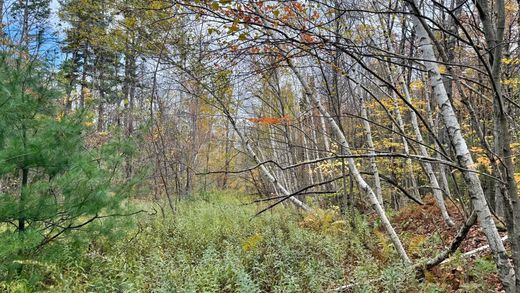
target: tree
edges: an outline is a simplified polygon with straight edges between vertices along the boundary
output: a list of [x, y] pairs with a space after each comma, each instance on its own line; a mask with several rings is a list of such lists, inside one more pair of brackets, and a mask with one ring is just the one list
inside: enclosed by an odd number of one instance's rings
[[[84, 107], [86, 96], [89, 92], [98, 91], [96, 102], [98, 106], [99, 118], [98, 128], [103, 131], [103, 109], [104, 103], [115, 102], [117, 98], [115, 93], [118, 83], [118, 74], [119, 61], [121, 53], [117, 51], [117, 46], [109, 28], [113, 17], [110, 4], [105, 1], [89, 1], [65, 0], [61, 2], [60, 16], [61, 20], [66, 22], [70, 25], [65, 31], [65, 38], [62, 51], [70, 58], [62, 66], [69, 85], [67, 93], [67, 108], [78, 107]], [[75, 91], [80, 100], [73, 106], [74, 97], [72, 96]]]
[[[47, 21], [50, 14], [50, 0], [20, 0], [14, 2], [10, 10], [11, 14], [17, 22], [19, 33], [19, 44], [27, 48], [31, 45], [35, 47], [37, 51], [42, 43], [42, 40], [46, 31]], [[3, 0], [0, 4], [3, 4]]]
[[[424, 60], [424, 65], [429, 74], [434, 96], [440, 106], [441, 115], [448, 130], [449, 138], [453, 146], [458, 159], [460, 166], [464, 168], [463, 175], [465, 181], [468, 187], [471, 201], [479, 222], [487, 238], [495, 260], [501, 280], [507, 291], [515, 292], [514, 271], [510, 264], [503, 244], [494, 222], [482, 188], [480, 180], [477, 175], [473, 172], [475, 165], [465, 139], [462, 134], [460, 125], [457, 117], [449, 100], [439, 69], [432, 42], [423, 23], [416, 15], [412, 15], [412, 19], [419, 41], [419, 46], [421, 54]], [[417, 13], [413, 0], [410, 4], [411, 10]]]
[[89, 117], [87, 109], [65, 114], [58, 101], [62, 97], [57, 82], [51, 82], [55, 77], [45, 64], [28, 60], [23, 57], [2, 55], [0, 57], [0, 105], [0, 175], [1, 182], [6, 183], [0, 189], [0, 223], [12, 224], [14, 228], [2, 230], [2, 247], [8, 247], [0, 253], [0, 259], [10, 259], [22, 256], [26, 253], [68, 234], [72, 231], [84, 228], [96, 220], [122, 214], [121, 202], [126, 199], [133, 186], [132, 182], [121, 177], [118, 170], [121, 163], [132, 151], [132, 146], [117, 139], [101, 144], [90, 144], [85, 139], [90, 132], [92, 121]]

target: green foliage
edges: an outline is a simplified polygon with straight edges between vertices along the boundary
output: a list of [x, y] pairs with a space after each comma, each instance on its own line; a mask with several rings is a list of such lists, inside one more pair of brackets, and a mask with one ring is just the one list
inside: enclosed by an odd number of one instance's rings
[[466, 267], [470, 268], [468, 273], [466, 282], [461, 286], [466, 292], [489, 292], [494, 290], [486, 281], [488, 277], [489, 278], [491, 274], [496, 272], [496, 266], [492, 259], [480, 258], [475, 260], [474, 264]]
[[[444, 285], [430, 282], [420, 283], [415, 279], [415, 270], [404, 267], [399, 261], [383, 263], [372, 255], [380, 249], [377, 237], [370, 237], [373, 230], [361, 216], [356, 217], [356, 233], [347, 228], [337, 231], [306, 226], [306, 218], [287, 209], [279, 209], [251, 219], [257, 209], [253, 206], [242, 206], [243, 198], [235, 193], [206, 193], [203, 198], [195, 196], [178, 204], [175, 214], [167, 214], [165, 218], [158, 215], [144, 214], [135, 217], [136, 226], [117, 239], [82, 233], [75, 233], [89, 242], [79, 246], [74, 239], [69, 239], [67, 245], [55, 243], [48, 247], [46, 255], [25, 264], [27, 272], [23, 278], [0, 283], [0, 287], [23, 291], [46, 290], [57, 292], [329, 292], [343, 285], [352, 284], [354, 292], [441, 292]], [[490, 272], [485, 261], [474, 274], [481, 271], [483, 278]], [[141, 209], [152, 210], [155, 204], [147, 202], [140, 202]], [[479, 284], [476, 279], [464, 286], [475, 286]]]
[[414, 285], [415, 281], [414, 274], [415, 273], [413, 268], [409, 268], [399, 265], [394, 266], [390, 267], [384, 269], [381, 274], [383, 286], [390, 292], [403, 292], [408, 291], [412, 288], [411, 285]]
[[[33, 263], [28, 263], [26, 259], [32, 259], [35, 251], [51, 241], [67, 236], [73, 231], [86, 228], [95, 220], [126, 212], [121, 204], [131, 192], [134, 184], [121, 176], [118, 168], [133, 149], [125, 142], [117, 138], [98, 147], [88, 148], [84, 142], [84, 136], [90, 131], [85, 126], [88, 115], [87, 109], [63, 114], [57, 101], [60, 96], [57, 85], [52, 82], [53, 77], [43, 64], [19, 58], [2, 55], [0, 59], [0, 124], [0, 178], [2, 185], [0, 192], [0, 224], [0, 269], [0, 279], [16, 278], [23, 270], [31, 270]], [[97, 227], [96, 232], [103, 231], [101, 225], [94, 225], [89, 228]], [[103, 226], [107, 226], [109, 221], [104, 221]]]
[[[125, 238], [117, 241], [95, 237], [88, 246], [88, 251], [78, 255], [77, 249], [62, 249], [61, 255], [55, 255], [55, 264], [45, 263], [48, 268], [36, 266], [35, 275], [41, 275], [36, 283], [27, 279], [14, 282], [9, 286], [19, 286], [23, 283], [35, 289], [80, 292], [143, 292], [220, 292], [224, 291], [235, 292], [299, 292], [303, 291], [322, 292], [345, 283], [343, 267], [346, 247], [341, 235], [317, 232], [300, 228], [298, 215], [275, 212], [251, 219], [255, 211], [253, 206], [237, 208], [241, 203], [234, 194], [220, 195], [212, 194], [205, 200], [196, 199], [180, 203], [174, 221], [156, 216], [140, 217], [136, 229], [129, 232]], [[149, 204], [143, 204], [143, 208], [150, 209]], [[60, 247], [57, 243], [48, 248]]]

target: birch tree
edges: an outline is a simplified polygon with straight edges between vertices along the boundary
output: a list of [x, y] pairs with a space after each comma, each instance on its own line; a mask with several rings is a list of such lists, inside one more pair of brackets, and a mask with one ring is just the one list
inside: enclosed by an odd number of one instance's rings
[[462, 173], [467, 185], [473, 207], [477, 215], [478, 221], [486, 236], [495, 261], [497, 266], [500, 277], [505, 288], [510, 292], [515, 292], [514, 276], [514, 272], [509, 262], [505, 248], [495, 225], [482, 188], [480, 180], [475, 172], [473, 172], [475, 164], [462, 133], [458, 119], [448, 98], [446, 90], [439, 69], [432, 42], [425, 28], [423, 23], [417, 14], [417, 9], [415, 3], [409, 1], [408, 4], [413, 14], [410, 16], [419, 41], [419, 48], [421, 56], [424, 60], [423, 63], [430, 77], [430, 83], [433, 89], [433, 94], [439, 105], [444, 124], [446, 125], [450, 141], [454, 148], [459, 165], [465, 169]]

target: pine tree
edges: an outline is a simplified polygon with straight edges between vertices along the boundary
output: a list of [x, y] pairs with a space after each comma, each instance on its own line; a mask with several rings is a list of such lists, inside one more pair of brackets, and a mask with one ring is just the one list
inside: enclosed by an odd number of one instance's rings
[[18, 1], [14, 1], [10, 10], [13, 17], [16, 21], [16, 26], [19, 33], [19, 43], [26, 47], [33, 46], [37, 51], [42, 44], [45, 31], [47, 27], [47, 22], [50, 15], [50, 0], [20, 0]]
[[74, 230], [82, 229], [97, 220], [123, 214], [121, 204], [133, 186], [132, 181], [119, 174], [119, 167], [132, 150], [131, 145], [116, 139], [102, 143], [87, 143], [85, 137], [89, 137], [92, 113], [86, 108], [73, 112], [64, 113], [59, 101], [61, 95], [53, 74], [43, 64], [4, 54], [0, 56], [0, 130], [0, 222], [11, 228], [1, 230], [0, 245], [3, 249], [0, 253], [0, 262], [22, 255], [27, 252], [70, 234]]
[[[86, 92], [96, 90], [97, 96], [98, 112], [103, 113], [103, 104], [108, 102], [113, 103], [116, 99], [116, 94], [118, 81], [118, 70], [120, 57], [109, 26], [113, 24], [113, 15], [109, 1], [89, 1], [66, 0], [61, 1], [60, 18], [69, 25], [65, 32], [65, 38], [63, 42], [63, 52], [69, 55], [70, 59], [65, 62], [63, 68], [66, 72], [66, 77], [69, 81], [69, 93], [79, 86], [79, 100], [78, 107], [85, 107], [85, 98]], [[72, 100], [68, 100], [68, 109], [72, 108]]]

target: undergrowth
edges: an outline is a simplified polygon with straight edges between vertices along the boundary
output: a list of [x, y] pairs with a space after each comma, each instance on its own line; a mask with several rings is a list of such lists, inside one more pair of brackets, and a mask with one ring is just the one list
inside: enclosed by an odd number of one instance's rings
[[[355, 218], [356, 233], [337, 210], [319, 210], [313, 214], [301, 215], [290, 209], [280, 207], [253, 218], [259, 207], [252, 205], [243, 205], [247, 198], [231, 192], [220, 192], [179, 202], [175, 213], [163, 217], [159, 214], [140, 214], [135, 216], [134, 227], [117, 237], [90, 237], [85, 232], [83, 241], [58, 242], [46, 248], [45, 252], [33, 257], [31, 261], [18, 260], [24, 269], [16, 276], [0, 282], [0, 291], [15, 292], [49, 291], [56, 292], [329, 292], [343, 285], [352, 284], [355, 292], [445, 292], [447, 287], [430, 278], [424, 284], [417, 281], [414, 272], [400, 265], [399, 259], [386, 236], [359, 215]], [[463, 288], [478, 291], [484, 287], [468, 282]], [[487, 262], [480, 262], [480, 268], [487, 273], [492, 271]], [[473, 272], [477, 283], [484, 279], [479, 272]], [[151, 210], [153, 206], [148, 203], [139, 203], [144, 209]]]

